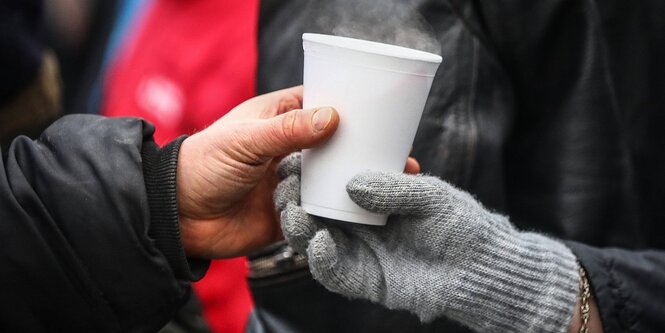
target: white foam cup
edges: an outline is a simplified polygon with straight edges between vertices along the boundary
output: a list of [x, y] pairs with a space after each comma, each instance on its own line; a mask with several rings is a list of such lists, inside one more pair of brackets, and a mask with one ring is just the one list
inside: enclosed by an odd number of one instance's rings
[[304, 150], [302, 158], [301, 191], [301, 206], [310, 214], [343, 221], [374, 225], [385, 225], [388, 216], [370, 212], [356, 205], [347, 195], [346, 186], [353, 176], [366, 170], [400, 172], [404, 169], [434, 77], [442, 58], [437, 55], [403, 47], [349, 38], [328, 35], [305, 33], [303, 37], [304, 59], [304, 88], [303, 107], [334, 106], [340, 115], [339, 127], [331, 139], [320, 147]]

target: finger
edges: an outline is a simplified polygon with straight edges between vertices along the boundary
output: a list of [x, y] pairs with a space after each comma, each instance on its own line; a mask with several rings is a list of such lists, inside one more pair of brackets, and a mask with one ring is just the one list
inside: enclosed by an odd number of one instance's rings
[[303, 89], [301, 85], [296, 87], [280, 90], [257, 96], [253, 98], [249, 99], [237, 106], [222, 118], [225, 122], [247, 119], [267, 119], [292, 110], [302, 108], [302, 97]]
[[302, 157], [300, 152], [296, 152], [289, 155], [284, 158], [280, 163], [277, 171], [280, 179], [284, 179], [292, 175], [300, 175], [301, 163]]
[[308, 259], [313, 277], [331, 291], [353, 298], [362, 298], [377, 302], [382, 288], [379, 282], [383, 279], [376, 268], [378, 264], [375, 257], [359, 244], [354, 245], [347, 235], [337, 228], [330, 227], [319, 230], [311, 240], [307, 249]]
[[290, 201], [282, 212], [280, 218], [282, 233], [289, 243], [297, 252], [305, 254], [310, 240], [315, 234], [319, 227], [318, 223], [299, 206], [291, 202]]
[[420, 173], [421, 169], [419, 162], [414, 158], [410, 156], [407, 160], [404, 172], [410, 174], [416, 174]]
[[337, 128], [339, 121], [339, 116], [333, 108], [325, 107], [316, 109], [302, 110], [293, 110], [275, 117], [259, 121], [242, 137], [246, 140], [241, 144], [247, 149], [249, 154], [265, 158], [272, 158], [319, 145], [329, 139]]
[[278, 211], [283, 211], [286, 207], [288, 203], [292, 203], [298, 205], [300, 204], [300, 179], [299, 175], [291, 175], [279, 183], [275, 191], [274, 198], [275, 205]]
[[270, 105], [274, 105], [275, 107], [268, 111], [265, 115], [269, 117], [285, 113], [292, 110], [302, 108], [303, 85], [294, 87], [288, 88], [269, 93], [264, 95]]
[[422, 214], [431, 213], [431, 209], [440, 204], [447, 184], [434, 177], [387, 172], [365, 172], [354, 177], [346, 186], [347, 192], [353, 201], [362, 207], [374, 212], [384, 214]]

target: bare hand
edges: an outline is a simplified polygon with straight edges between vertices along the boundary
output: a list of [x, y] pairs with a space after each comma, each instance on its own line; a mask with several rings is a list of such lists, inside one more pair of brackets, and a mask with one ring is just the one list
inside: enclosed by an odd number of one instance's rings
[[273, 205], [272, 194], [278, 182], [275, 170], [279, 158], [289, 153], [322, 144], [334, 133], [339, 122], [338, 114], [331, 108], [321, 108], [301, 111], [302, 87], [295, 87], [256, 97], [243, 103], [208, 128], [186, 139], [182, 144], [178, 160], [176, 182], [181, 238], [187, 256], [210, 258], [231, 257], [245, 254], [278, 239], [281, 235]]

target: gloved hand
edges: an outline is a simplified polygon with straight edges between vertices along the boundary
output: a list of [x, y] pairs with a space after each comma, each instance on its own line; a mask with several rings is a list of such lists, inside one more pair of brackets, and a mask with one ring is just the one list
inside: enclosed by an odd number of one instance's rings
[[275, 196], [277, 207], [280, 211], [283, 234], [296, 250], [307, 254], [311, 272], [316, 280], [332, 291], [354, 298], [367, 299], [393, 309], [401, 309], [413, 312], [426, 322], [444, 315], [480, 332], [566, 332], [575, 307], [579, 279], [576, 258], [562, 243], [539, 234], [517, 231], [505, 217], [488, 211], [470, 195], [435, 177], [373, 172], [358, 175], [346, 186], [350, 197], [359, 205], [373, 212], [393, 214], [385, 227], [380, 227], [332, 221], [308, 215], [299, 205], [299, 177], [300, 155], [294, 154], [284, 159], [278, 171], [284, 179], [278, 186]]

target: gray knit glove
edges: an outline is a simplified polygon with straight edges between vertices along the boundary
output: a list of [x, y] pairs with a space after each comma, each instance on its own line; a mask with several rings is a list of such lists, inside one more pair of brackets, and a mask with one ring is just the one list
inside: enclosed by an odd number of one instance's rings
[[354, 298], [365, 299], [382, 304], [391, 309], [403, 309], [413, 312], [426, 322], [440, 316], [446, 316], [480, 332], [566, 332], [573, 314], [578, 288], [578, 273], [576, 259], [569, 249], [560, 242], [535, 233], [517, 231], [505, 217], [488, 211], [470, 195], [435, 177], [369, 172], [357, 176], [346, 186], [350, 197], [359, 205], [373, 212], [393, 214], [385, 227], [379, 227], [332, 221], [308, 215], [299, 206], [299, 155], [291, 155], [284, 160], [279, 170], [284, 180], [279, 184], [275, 196], [284, 235], [296, 250], [307, 254], [311, 272], [316, 280], [332, 291]]

